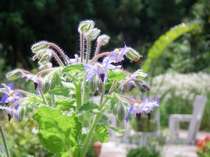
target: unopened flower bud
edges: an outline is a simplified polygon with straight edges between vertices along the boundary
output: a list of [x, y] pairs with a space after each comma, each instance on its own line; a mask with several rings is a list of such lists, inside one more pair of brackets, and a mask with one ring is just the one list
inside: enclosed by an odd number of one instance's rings
[[100, 29], [94, 28], [90, 30], [86, 33], [85, 34], [85, 35], [87, 39], [92, 41], [96, 39], [100, 33], [102, 31], [98, 30]]
[[91, 20], [86, 20], [81, 22], [80, 23], [78, 28], [78, 32], [81, 33], [86, 33], [90, 30], [94, 28], [95, 24], [95, 22]]
[[126, 57], [130, 60], [136, 62], [140, 60], [141, 57], [142, 59], [142, 55], [141, 55], [135, 50], [133, 48], [127, 47]]
[[41, 70], [45, 69], [52, 68], [52, 63], [48, 62], [49, 63], [43, 63], [39, 62], [39, 69]]
[[140, 81], [146, 78], [147, 77], [147, 73], [143, 72], [144, 71], [140, 69], [138, 70], [131, 75], [135, 76], [136, 81]]
[[101, 45], [102, 46], [106, 45], [106, 43], [107, 45], [110, 39], [110, 37], [108, 35], [104, 34], [102, 35], [100, 35], [97, 39], [97, 44]]
[[6, 78], [9, 80], [17, 80], [15, 79], [21, 78], [22, 74], [23, 72], [24, 74], [24, 71], [20, 69], [16, 69], [11, 71], [6, 74]]
[[36, 43], [31, 46], [31, 49], [33, 53], [37, 53], [39, 50], [48, 48], [49, 46], [47, 41], [40, 41]]
[[34, 56], [32, 58], [33, 61], [37, 60], [37, 59], [42, 62], [44, 61], [48, 61], [47, 62], [51, 59], [53, 52], [54, 51], [48, 48], [45, 49], [42, 49], [38, 50]]

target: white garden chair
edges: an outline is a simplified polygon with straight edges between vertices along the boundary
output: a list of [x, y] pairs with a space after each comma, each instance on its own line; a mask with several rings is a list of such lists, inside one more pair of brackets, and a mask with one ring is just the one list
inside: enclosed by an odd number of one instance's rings
[[[202, 96], [198, 95], [200, 96], [196, 96], [193, 106], [193, 113], [191, 114], [174, 114], [170, 115], [169, 122], [170, 136], [170, 140], [169, 138], [170, 143], [180, 143], [193, 144], [195, 143], [196, 135], [199, 130], [202, 118], [204, 112], [205, 106], [207, 100], [206, 96]], [[186, 139], [181, 139], [179, 136], [179, 126], [180, 122], [188, 122], [189, 124], [189, 126]]]

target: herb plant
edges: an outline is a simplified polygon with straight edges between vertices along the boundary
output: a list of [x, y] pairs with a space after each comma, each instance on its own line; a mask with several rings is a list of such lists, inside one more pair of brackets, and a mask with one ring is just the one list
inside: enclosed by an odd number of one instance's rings
[[[2, 84], [0, 91], [3, 95], [2, 96], [0, 109], [9, 115], [9, 117], [20, 121], [25, 116], [31, 116], [35, 121], [37, 125], [38, 135], [40, 141], [45, 148], [56, 156], [61, 157], [86, 157], [88, 151], [92, 146], [94, 142], [98, 141], [105, 142], [108, 138], [110, 129], [116, 130], [109, 122], [109, 114], [115, 111], [119, 104], [124, 104], [126, 117], [125, 115], [121, 120], [128, 120], [131, 114], [142, 114], [151, 112], [154, 108], [158, 106], [158, 100], [149, 98], [141, 98], [142, 91], [146, 91], [150, 88], [143, 82], [147, 75], [141, 70], [137, 70], [133, 74], [123, 69], [120, 64], [126, 56], [132, 62], [136, 62], [141, 59], [141, 55], [136, 50], [126, 46], [105, 52], [101, 52], [101, 47], [109, 43], [110, 37], [104, 34], [100, 35], [100, 30], [95, 27], [95, 23], [91, 20], [86, 20], [79, 24], [78, 30], [80, 38], [80, 53], [73, 58], [69, 58], [59, 46], [51, 42], [45, 41], [41, 41], [34, 44], [31, 48], [33, 55], [32, 59], [38, 61], [38, 73], [33, 73], [23, 69], [16, 69], [6, 74], [9, 80], [23, 79], [34, 83], [34, 92], [28, 91], [21, 89], [16, 89], [13, 84]], [[5, 143], [5, 148], [8, 157], [10, 157], [6, 142]], [[96, 48], [93, 52], [92, 44], [96, 40]], [[129, 94], [131, 92], [136, 94]]]

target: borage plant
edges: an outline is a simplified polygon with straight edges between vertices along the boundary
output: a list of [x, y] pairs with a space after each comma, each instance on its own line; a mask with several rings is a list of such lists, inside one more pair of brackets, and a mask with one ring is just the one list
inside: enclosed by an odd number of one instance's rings
[[[0, 92], [3, 93], [1, 109], [15, 119], [21, 120], [24, 110], [24, 115], [30, 116], [32, 112], [32, 117], [37, 123], [38, 135], [41, 142], [46, 149], [59, 157], [86, 157], [87, 152], [92, 146], [94, 142], [99, 141], [103, 142], [108, 139], [109, 131], [110, 128], [116, 130], [109, 122], [109, 117], [110, 113], [114, 113], [120, 104], [124, 104], [126, 108], [128, 116], [131, 112], [135, 112], [139, 114], [146, 112], [154, 108], [153, 103], [150, 103], [150, 99], [141, 101], [141, 93], [149, 89], [144, 80], [147, 76], [142, 70], [138, 70], [133, 73], [123, 70], [119, 63], [123, 61], [125, 56], [133, 62], [140, 60], [141, 56], [138, 52], [131, 48], [126, 46], [122, 48], [114, 49], [113, 51], [101, 52], [101, 47], [105, 45], [109, 42], [110, 37], [104, 34], [99, 36], [100, 30], [95, 27], [95, 23], [89, 19], [80, 23], [78, 29], [80, 37], [80, 55], [75, 55], [75, 58], [69, 58], [60, 47], [53, 43], [46, 41], [41, 41], [32, 45], [31, 49], [33, 53], [33, 60], [38, 60], [39, 71], [35, 74], [23, 69], [17, 69], [12, 71], [7, 74], [8, 80], [14, 80], [20, 78], [34, 82], [35, 88], [34, 93], [19, 89], [15, 89], [12, 85], [5, 84], [0, 88]], [[128, 111], [131, 106], [135, 105], [136, 110], [141, 103], [144, 103], [144, 107], [140, 113], [137, 110]], [[91, 46], [94, 40], [96, 40], [96, 48], [93, 53]]]

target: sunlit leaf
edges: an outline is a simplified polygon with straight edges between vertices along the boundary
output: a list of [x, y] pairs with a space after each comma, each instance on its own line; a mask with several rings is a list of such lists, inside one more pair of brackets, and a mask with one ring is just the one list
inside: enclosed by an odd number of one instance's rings
[[201, 24], [197, 22], [192, 22], [194, 23], [182, 23], [172, 28], [164, 34], [159, 37], [154, 43], [150, 49], [148, 51], [148, 55], [146, 60], [143, 65], [143, 70], [147, 72], [150, 71], [151, 66], [153, 62], [157, 59], [163, 54], [165, 49], [175, 40], [184, 34], [190, 32], [198, 30], [202, 29], [201, 28]]

